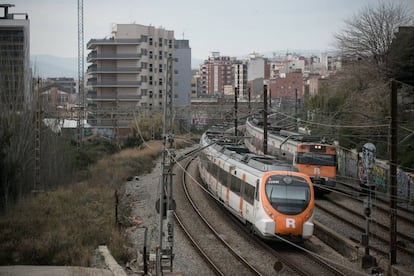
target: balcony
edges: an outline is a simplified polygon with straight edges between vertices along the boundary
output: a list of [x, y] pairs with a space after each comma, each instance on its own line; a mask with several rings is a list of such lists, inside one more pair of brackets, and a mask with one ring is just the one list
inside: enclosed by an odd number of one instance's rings
[[127, 87], [139, 87], [141, 86], [141, 82], [139, 81], [97, 81], [96, 78], [93, 78], [88, 80], [87, 85], [91, 86], [94, 88], [106, 88]]
[[115, 93], [112, 95], [97, 96], [96, 94], [88, 94], [88, 101], [93, 102], [111, 102], [115, 101], [134, 102], [140, 101], [141, 97], [142, 96], [134, 95], [120, 95]]
[[102, 45], [138, 45], [143, 41], [140, 39], [118, 39], [111, 38], [107, 39], [91, 39], [87, 44], [87, 48], [89, 49], [93, 49], [97, 46]]
[[139, 67], [102, 67], [98, 68], [95, 64], [88, 66], [87, 72], [95, 74], [95, 73], [104, 74], [120, 73], [131, 74], [138, 74], [141, 72], [141, 68]]
[[95, 51], [93, 51], [88, 54], [87, 59], [88, 62], [92, 62], [96, 60], [137, 60], [141, 59], [142, 55], [143, 54], [133, 53], [125, 53], [121, 54], [115, 53], [101, 53], [99, 54]]

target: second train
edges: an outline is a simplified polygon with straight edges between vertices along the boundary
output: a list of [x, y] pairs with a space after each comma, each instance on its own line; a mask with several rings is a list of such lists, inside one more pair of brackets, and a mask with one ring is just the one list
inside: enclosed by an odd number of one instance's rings
[[[329, 193], [335, 185], [337, 161], [336, 154], [336, 146], [323, 142], [320, 137], [302, 134], [276, 127], [269, 127], [267, 141], [267, 153], [286, 160], [295, 166], [299, 172], [303, 173], [309, 176], [313, 183], [317, 194], [321, 195]], [[263, 125], [263, 121], [254, 117], [250, 117], [246, 122], [245, 129], [245, 144], [252, 152], [263, 153], [263, 138], [264, 134]]]

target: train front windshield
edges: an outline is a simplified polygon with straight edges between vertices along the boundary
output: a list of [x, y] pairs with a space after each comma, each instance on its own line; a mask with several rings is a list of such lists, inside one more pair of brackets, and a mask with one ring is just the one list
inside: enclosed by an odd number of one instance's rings
[[294, 215], [302, 213], [307, 207], [309, 203], [311, 197], [311, 193], [309, 185], [303, 178], [295, 176], [274, 175], [269, 177], [266, 181], [265, 185], [265, 189], [266, 195], [273, 208], [282, 214], [289, 215]]
[[310, 165], [331, 166], [335, 166], [336, 164], [336, 159], [335, 155], [320, 154], [308, 153], [298, 153], [296, 159], [296, 163], [299, 164]]

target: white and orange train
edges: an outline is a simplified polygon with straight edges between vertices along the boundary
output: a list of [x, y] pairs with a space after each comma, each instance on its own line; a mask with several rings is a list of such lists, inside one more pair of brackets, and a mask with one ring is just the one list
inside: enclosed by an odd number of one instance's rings
[[230, 211], [255, 233], [265, 239], [278, 240], [280, 236], [295, 241], [307, 240], [313, 235], [314, 227], [313, 221], [314, 201], [314, 192], [312, 182], [308, 176], [298, 172], [296, 168], [291, 165], [281, 162], [272, 156], [253, 154], [244, 146], [239, 143], [232, 143], [232, 138], [226, 137], [220, 129], [212, 128], [203, 134], [200, 143], [203, 148], [199, 156], [199, 169], [201, 178], [214, 197], [222, 202], [225, 207]]
[[[303, 173], [309, 176], [315, 188], [316, 195], [321, 195], [330, 193], [335, 184], [337, 160], [336, 155], [336, 146], [322, 142], [320, 137], [301, 134], [294, 132], [281, 129], [268, 131], [267, 144], [268, 154], [276, 156], [276, 157], [287, 161], [295, 166], [299, 172]], [[251, 152], [263, 153], [263, 125], [258, 124], [255, 118], [251, 117], [246, 121], [245, 130], [245, 144]]]

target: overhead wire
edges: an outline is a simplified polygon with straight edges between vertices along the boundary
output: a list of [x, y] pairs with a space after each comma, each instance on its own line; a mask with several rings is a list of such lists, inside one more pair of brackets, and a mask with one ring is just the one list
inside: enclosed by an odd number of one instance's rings
[[[320, 259], [343, 268], [347, 268], [345, 269], [350, 270], [356, 274], [354, 275], [359, 274], [364, 275], [364, 274], [360, 272], [345, 266], [344, 265], [325, 257], [310, 251], [307, 249], [292, 242], [287, 240], [280, 236], [275, 234], [274, 236], [281, 240], [286, 242], [305, 252], [314, 256]], [[185, 174], [190, 177], [191, 180], [197, 185], [205, 192], [211, 196], [217, 203], [224, 207], [226, 207], [224, 203], [225, 202], [220, 201], [214, 194], [196, 179], [194, 177], [191, 173], [187, 170], [178, 162], [176, 163]], [[200, 162], [202, 161], [197, 161]]]

